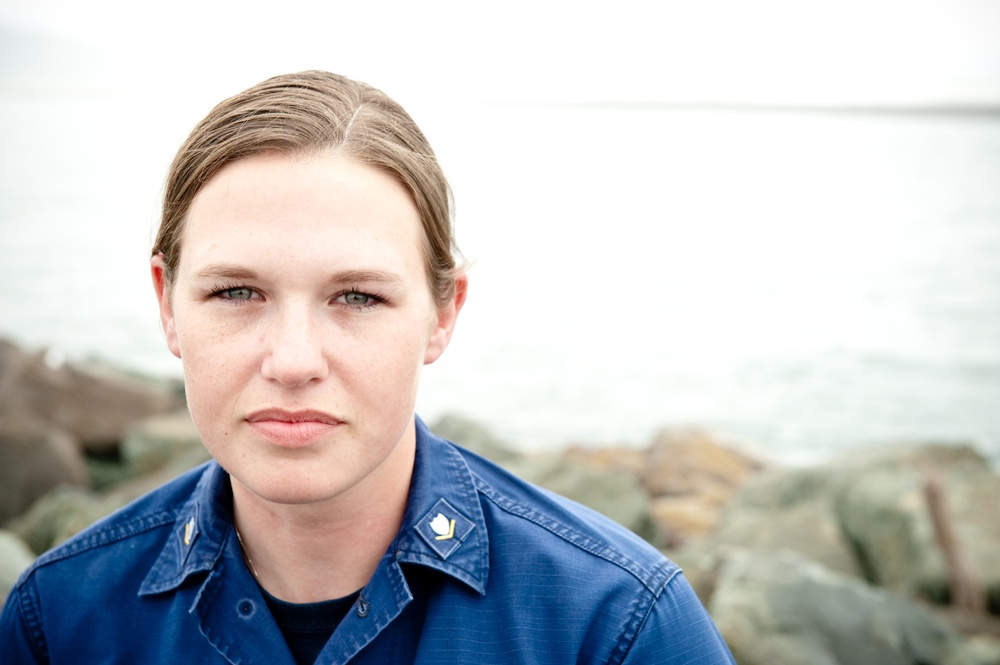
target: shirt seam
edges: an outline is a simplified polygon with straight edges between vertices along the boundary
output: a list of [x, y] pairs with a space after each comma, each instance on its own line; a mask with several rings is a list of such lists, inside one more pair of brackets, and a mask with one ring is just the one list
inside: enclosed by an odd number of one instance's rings
[[[626, 662], [638, 638], [661, 596], [665, 591], [675, 580], [680, 579], [681, 570], [678, 566], [667, 577], [659, 591], [650, 590], [650, 601], [640, 616], [639, 612], [641, 608], [638, 603], [633, 612], [634, 621], [629, 623], [615, 651], [615, 657], [610, 662], [615, 665], [620, 665]], [[631, 627], [631, 634], [628, 633]]]
[[653, 561], [645, 566], [604, 542], [570, 527], [564, 523], [504, 495], [477, 475], [476, 480], [479, 491], [484, 497], [506, 513], [526, 520], [545, 530], [572, 546], [580, 550], [614, 565], [628, 574], [640, 585], [642, 592], [636, 594], [628, 614], [628, 619], [621, 624], [621, 631], [614, 643], [614, 648], [610, 655], [609, 665], [621, 665], [627, 658], [658, 600], [672, 581], [678, 577], [681, 569], [667, 560]]
[[585, 552], [609, 562], [628, 573], [652, 594], [654, 600], [658, 598], [669, 581], [679, 569], [669, 572], [670, 567], [677, 568], [665, 560], [655, 562], [650, 566], [644, 566], [619, 551], [540, 512], [503, 495], [477, 476], [477, 481], [479, 492], [504, 512], [529, 521], [551, 533], [562, 540]]
[[40, 607], [40, 600], [33, 580], [27, 581], [17, 589], [18, 610], [28, 632], [31, 647], [40, 662], [48, 662], [49, 658], [47, 641], [45, 637], [45, 632], [43, 628]]
[[147, 515], [138, 516], [120, 525], [99, 527], [95, 530], [86, 532], [84, 536], [71, 540], [39, 557], [23, 575], [23, 579], [27, 579], [37, 570], [51, 564], [80, 555], [92, 550], [111, 545], [174, 523], [180, 511], [175, 509], [158, 511]]

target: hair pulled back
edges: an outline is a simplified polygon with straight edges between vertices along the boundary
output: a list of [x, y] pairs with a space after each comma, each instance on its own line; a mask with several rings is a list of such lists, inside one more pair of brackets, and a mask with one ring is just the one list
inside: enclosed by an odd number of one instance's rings
[[332, 150], [384, 171], [396, 178], [410, 193], [423, 225], [425, 267], [431, 292], [439, 307], [454, 297], [455, 246], [453, 234], [450, 189], [427, 139], [404, 109], [384, 93], [364, 83], [324, 71], [309, 71], [272, 77], [218, 104], [193, 130], [173, 160], [167, 177], [160, 225], [152, 253], [164, 255], [166, 280], [171, 282], [179, 264], [185, 218], [197, 194], [206, 183], [227, 164], [265, 153], [304, 154]]

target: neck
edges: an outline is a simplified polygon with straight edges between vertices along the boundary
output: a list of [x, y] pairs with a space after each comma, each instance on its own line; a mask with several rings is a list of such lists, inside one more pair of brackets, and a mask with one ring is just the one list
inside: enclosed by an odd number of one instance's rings
[[344, 597], [365, 586], [396, 535], [404, 518], [412, 473], [415, 442], [405, 440], [375, 471], [352, 487], [333, 497], [307, 504], [281, 504], [269, 501], [255, 494], [238, 480], [232, 478], [235, 523], [248, 564], [257, 580], [273, 596], [290, 602], [305, 603]]

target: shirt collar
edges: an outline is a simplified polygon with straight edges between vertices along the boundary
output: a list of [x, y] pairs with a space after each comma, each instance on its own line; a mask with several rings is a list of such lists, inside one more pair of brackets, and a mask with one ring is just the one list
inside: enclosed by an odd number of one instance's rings
[[[481, 594], [485, 592], [489, 566], [489, 546], [486, 525], [472, 473], [460, 452], [451, 444], [433, 434], [418, 416], [416, 422], [416, 452], [407, 510], [399, 532], [392, 546], [396, 561], [421, 565], [438, 570], [463, 582]], [[140, 588], [139, 595], [156, 594], [174, 589], [193, 573], [212, 571], [222, 553], [232, 522], [232, 498], [228, 474], [213, 460], [205, 468], [190, 498], [182, 507], [160, 554]]]
[[197, 484], [186, 503], [181, 508], [168, 539], [140, 588], [139, 595], [153, 594], [171, 590], [178, 586], [189, 576], [197, 572], [210, 571], [215, 565], [223, 550], [232, 520], [232, 497], [228, 474], [214, 461], [210, 461], [205, 467]]
[[489, 569], [489, 545], [487, 529], [473, 475], [465, 459], [455, 446], [434, 435], [418, 417], [416, 423], [416, 455], [407, 510], [394, 547], [397, 560], [433, 568], [464, 582], [481, 594], [485, 593]]

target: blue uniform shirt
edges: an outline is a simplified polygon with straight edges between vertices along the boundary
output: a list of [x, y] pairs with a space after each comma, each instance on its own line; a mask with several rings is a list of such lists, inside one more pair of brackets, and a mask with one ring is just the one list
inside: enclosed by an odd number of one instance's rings
[[[418, 418], [416, 459], [405, 521], [374, 574], [321, 653], [316, 663], [428, 663], [539, 664], [602, 663], [710, 665], [733, 664], [728, 649], [679, 569], [635, 535], [593, 511], [521, 481], [486, 460], [432, 435]], [[227, 663], [294, 665], [293, 658], [244, 560], [233, 528], [230, 478], [213, 461], [152, 492], [40, 557], [22, 576], [12, 591], [0, 619], [0, 663], [102, 664]]]

